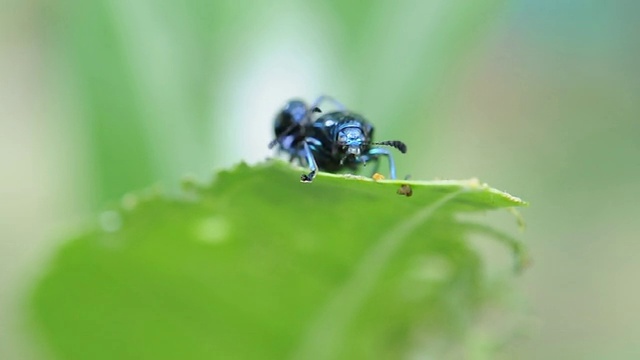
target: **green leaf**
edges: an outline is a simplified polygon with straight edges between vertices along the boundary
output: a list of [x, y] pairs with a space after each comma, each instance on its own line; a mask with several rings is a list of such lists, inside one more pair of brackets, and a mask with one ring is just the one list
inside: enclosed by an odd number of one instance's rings
[[[150, 189], [124, 198], [121, 207], [101, 214], [99, 226], [65, 245], [36, 289], [33, 301], [34, 316], [56, 354], [63, 359], [237, 359], [248, 358], [267, 359], [400, 358], [417, 352], [437, 355], [463, 339], [478, 312], [488, 301], [488, 288], [479, 256], [464, 240], [472, 232], [483, 232], [509, 244], [519, 257], [523, 251], [519, 243], [493, 229], [457, 219], [456, 214], [526, 205], [519, 199], [475, 181], [374, 181], [367, 178], [320, 173], [312, 184], [299, 183], [300, 170], [276, 161], [253, 167], [241, 165], [231, 171], [220, 173], [211, 187], [185, 181], [184, 194], [174, 199]], [[414, 193], [409, 197], [396, 193], [402, 184], [408, 184]]]

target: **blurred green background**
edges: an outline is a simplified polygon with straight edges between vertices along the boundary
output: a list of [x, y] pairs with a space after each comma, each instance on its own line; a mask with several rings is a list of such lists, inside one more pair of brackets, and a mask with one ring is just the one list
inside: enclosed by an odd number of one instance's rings
[[375, 123], [378, 138], [399, 138], [409, 143], [409, 155], [399, 158], [399, 172], [417, 179], [478, 177], [495, 187], [519, 195], [533, 204], [523, 212], [529, 225], [522, 238], [529, 244], [535, 264], [516, 281], [524, 303], [524, 333], [516, 335], [503, 354], [505, 358], [627, 359], [640, 357], [640, 290], [634, 277], [640, 272], [640, 235], [637, 180], [640, 173], [640, 41], [640, 1], [513, 0], [453, 1], [282, 1], [278, 2], [73, 0], [5, 0], [0, 15], [0, 157], [3, 161], [0, 218], [0, 359], [40, 359], [47, 352], [29, 333], [23, 319], [25, 297], [63, 236], [77, 231], [107, 203], [120, 199], [125, 193], [157, 183], [172, 190], [186, 173], [207, 181], [217, 170], [244, 160], [253, 163], [267, 158], [273, 115], [291, 96], [310, 100], [321, 94], [331, 94]]

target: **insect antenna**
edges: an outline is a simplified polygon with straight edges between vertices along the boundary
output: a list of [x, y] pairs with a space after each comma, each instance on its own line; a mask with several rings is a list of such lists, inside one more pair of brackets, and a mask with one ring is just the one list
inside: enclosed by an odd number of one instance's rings
[[402, 153], [406, 153], [407, 149], [407, 148], [406, 144], [401, 141], [393, 140], [389, 141], [385, 141], [374, 143], [370, 143], [373, 145], [382, 145], [389, 146], [393, 147], [397, 149]]

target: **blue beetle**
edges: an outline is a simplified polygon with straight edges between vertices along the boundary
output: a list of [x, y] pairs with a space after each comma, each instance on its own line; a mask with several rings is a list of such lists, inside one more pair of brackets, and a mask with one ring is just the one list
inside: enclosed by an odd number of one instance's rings
[[[359, 166], [371, 161], [375, 162], [374, 174], [378, 166], [380, 156], [388, 157], [390, 172], [390, 179], [396, 179], [395, 165], [392, 154], [386, 149], [373, 146], [376, 145], [393, 146], [404, 154], [408, 149], [403, 142], [395, 140], [391, 141], [373, 142], [374, 126], [360, 115], [346, 110], [345, 106], [331, 97], [322, 96], [309, 106], [304, 101], [296, 99], [290, 100], [277, 115], [274, 122], [275, 139], [269, 144], [269, 149], [278, 145], [280, 151], [288, 153], [291, 161], [297, 160], [303, 165], [309, 167], [310, 172], [301, 176], [301, 182], [312, 182], [318, 170], [335, 173], [344, 170], [356, 171]], [[316, 114], [322, 112], [319, 107], [324, 101], [331, 101], [338, 110], [317, 116]]]

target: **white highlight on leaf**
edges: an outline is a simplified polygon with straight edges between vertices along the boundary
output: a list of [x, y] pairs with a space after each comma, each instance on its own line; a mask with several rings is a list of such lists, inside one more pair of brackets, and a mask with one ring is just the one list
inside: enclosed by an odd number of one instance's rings
[[130, 193], [126, 193], [123, 197], [121, 201], [121, 204], [124, 210], [131, 211], [135, 209], [135, 208], [138, 204], [138, 197], [134, 194]]
[[212, 244], [218, 244], [227, 241], [230, 229], [228, 220], [220, 216], [214, 216], [202, 220], [197, 223], [195, 227], [195, 237], [200, 241]]
[[405, 277], [399, 287], [399, 291], [404, 301], [411, 302], [415, 302], [420, 301], [431, 295], [437, 285], [448, 281], [451, 277], [453, 273], [453, 266], [449, 260], [441, 255], [431, 255], [429, 256], [421, 256], [414, 259], [409, 265]]
[[366, 254], [356, 266], [352, 276], [329, 299], [325, 306], [316, 316], [302, 340], [300, 346], [294, 354], [293, 359], [333, 359], [337, 356], [347, 333], [348, 328], [366, 299], [374, 288], [377, 281], [395, 252], [415, 229], [430, 218], [437, 210], [460, 194], [464, 189], [447, 195], [419, 211], [384, 234]]
[[106, 211], [99, 215], [99, 222], [102, 229], [106, 232], [115, 232], [119, 230], [122, 226], [122, 217], [118, 212], [114, 211]]
[[450, 261], [443, 256], [437, 255], [432, 255], [430, 256], [421, 258], [415, 263], [410, 273], [410, 277], [417, 280], [421, 280], [427, 282], [444, 282], [450, 278], [452, 274], [453, 266]]

